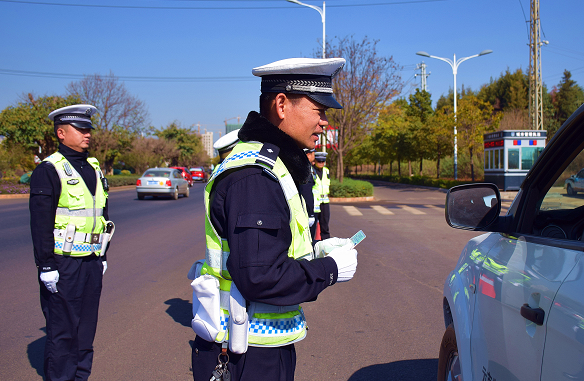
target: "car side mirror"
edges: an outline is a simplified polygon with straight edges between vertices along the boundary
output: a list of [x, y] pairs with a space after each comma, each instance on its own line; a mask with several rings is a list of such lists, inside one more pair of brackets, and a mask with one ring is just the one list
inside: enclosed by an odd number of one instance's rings
[[483, 184], [467, 184], [454, 187], [449, 190], [446, 197], [445, 214], [446, 220], [449, 225], [454, 228], [466, 230], [484, 230], [494, 222], [499, 216], [501, 209], [501, 200], [498, 188], [495, 184], [481, 183]]

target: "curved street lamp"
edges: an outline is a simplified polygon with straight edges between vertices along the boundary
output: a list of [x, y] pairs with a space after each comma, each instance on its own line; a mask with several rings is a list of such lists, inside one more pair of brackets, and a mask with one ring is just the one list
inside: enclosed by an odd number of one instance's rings
[[457, 129], [456, 125], [457, 111], [457, 85], [456, 78], [458, 66], [463, 62], [470, 59], [492, 53], [492, 50], [484, 50], [477, 54], [470, 56], [457, 59], [455, 53], [453, 59], [453, 60], [436, 56], [431, 55], [423, 51], [420, 51], [415, 54], [422, 56], [436, 59], [441, 60], [448, 63], [451, 67], [453, 71], [454, 81], [454, 115], [455, 119], [454, 132], [454, 175], [455, 181], [457, 178]]
[[287, 1], [296, 4], [308, 7], [318, 11], [321, 16], [323, 27], [322, 49], [322, 58], [326, 58], [325, 49], [325, 3], [323, 0], [323, 4], [322, 9], [316, 6], [315, 6], [308, 4], [303, 3], [297, 0], [285, 0]]

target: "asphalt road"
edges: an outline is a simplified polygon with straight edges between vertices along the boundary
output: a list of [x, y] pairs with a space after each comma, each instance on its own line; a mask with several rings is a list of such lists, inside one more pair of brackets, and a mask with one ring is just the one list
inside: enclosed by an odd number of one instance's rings
[[[297, 345], [296, 380], [435, 380], [439, 345], [444, 328], [442, 314], [442, 286], [448, 272], [453, 268], [466, 241], [477, 234], [449, 228], [444, 221], [444, 193], [436, 190], [394, 185], [380, 185], [375, 188], [375, 202], [331, 205], [331, 231], [334, 236], [349, 237], [361, 228], [368, 237], [358, 246], [359, 264], [355, 278], [349, 282], [335, 285], [322, 293], [316, 302], [304, 304], [309, 327], [308, 337]], [[110, 218], [116, 222], [116, 231], [108, 256], [108, 268], [104, 280], [92, 376], [92, 380], [192, 380], [190, 365], [190, 344], [195, 336], [190, 328], [191, 310], [191, 289], [186, 275], [192, 263], [204, 256], [204, 227], [203, 184], [194, 184], [189, 198], [137, 201], [134, 189], [110, 193]], [[44, 322], [38, 298], [38, 287], [30, 237], [27, 199], [0, 199], [0, 306], [0, 380], [41, 380], [44, 342]]]

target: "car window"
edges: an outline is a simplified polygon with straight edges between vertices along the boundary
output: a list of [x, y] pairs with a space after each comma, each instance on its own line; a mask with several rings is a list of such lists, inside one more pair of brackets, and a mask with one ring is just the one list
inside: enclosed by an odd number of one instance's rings
[[583, 240], [584, 226], [584, 180], [575, 175], [583, 172], [584, 164], [584, 151], [581, 151], [568, 165], [565, 170], [561, 173], [552, 186], [545, 195], [540, 204], [534, 223], [535, 234], [552, 238], [576, 240]]
[[166, 177], [166, 178], [170, 177], [170, 171], [158, 170], [149, 170], [144, 173], [143, 177]]
[[191, 168], [190, 171], [193, 172], [202, 172], [203, 170], [203, 169], [199, 167], [194, 167], [196, 168]]
[[179, 171], [175, 171], [174, 174], [174, 178], [180, 178], [178, 179], [182, 178], [182, 176], [180, 172]]

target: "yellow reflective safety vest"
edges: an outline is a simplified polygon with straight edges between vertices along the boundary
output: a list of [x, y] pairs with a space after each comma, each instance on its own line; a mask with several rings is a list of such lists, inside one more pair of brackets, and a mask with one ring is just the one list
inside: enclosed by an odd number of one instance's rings
[[103, 188], [101, 180], [103, 176], [96, 158], [87, 158], [88, 163], [94, 168], [97, 177], [95, 195], [93, 196], [81, 176], [61, 153], [57, 152], [44, 159], [55, 167], [61, 183], [61, 191], [56, 212], [54, 231], [54, 254], [70, 256], [87, 256], [92, 254], [101, 255], [102, 241], [106, 222], [103, 216], [103, 211], [108, 195]]
[[314, 213], [320, 213], [321, 211], [320, 205], [321, 203], [321, 189], [322, 187], [321, 180], [318, 176], [314, 168], [312, 166], [311, 168], [311, 173], [313, 177], [314, 180], [314, 184], [312, 190], [314, 202]]
[[[289, 226], [291, 230], [292, 240], [288, 250], [288, 257], [296, 259], [312, 259], [313, 253], [307, 211], [290, 173], [278, 156], [279, 148], [271, 144], [255, 142], [239, 142], [225, 160], [219, 165], [206, 185], [204, 197], [206, 212], [205, 228], [206, 232], [206, 253], [205, 260], [200, 275], [209, 274], [218, 279], [221, 297], [220, 329], [215, 339], [217, 343], [229, 341], [229, 321], [228, 301], [232, 281], [226, 265], [230, 251], [228, 241], [218, 235], [210, 220], [210, 193], [217, 178], [225, 171], [248, 166], [259, 166], [280, 183], [290, 211]], [[248, 312], [249, 318], [248, 343], [251, 346], [265, 346], [270, 347], [283, 346], [302, 340], [306, 335], [307, 325], [301, 305], [285, 306], [278, 306], [261, 303], [249, 302]]]

